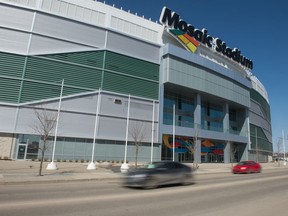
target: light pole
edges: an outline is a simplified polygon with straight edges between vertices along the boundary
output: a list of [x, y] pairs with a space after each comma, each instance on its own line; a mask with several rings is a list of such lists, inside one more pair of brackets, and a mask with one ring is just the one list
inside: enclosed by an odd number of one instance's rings
[[91, 162], [88, 164], [87, 169], [88, 170], [95, 170], [96, 168], [96, 166], [94, 162], [94, 158], [95, 144], [96, 139], [97, 131], [99, 120], [99, 114], [101, 99], [100, 89], [99, 88], [97, 103], [96, 114], [95, 118], [94, 133], [93, 142], [92, 153]]
[[283, 165], [286, 166], [287, 162], [286, 164], [286, 160], [285, 151], [286, 153], [285, 145], [285, 141], [284, 130], [282, 130], [283, 144], [283, 158], [284, 160]]
[[175, 103], [173, 106], [173, 161], [175, 161], [175, 123], [176, 119], [175, 114]]
[[259, 154], [258, 151], [258, 139], [257, 128], [255, 125], [255, 130], [256, 144], [255, 142], [256, 148], [256, 161], [258, 164], [258, 157], [259, 159], [258, 154]]
[[154, 116], [155, 106], [155, 102], [153, 99], [152, 117], [152, 127], [151, 142], [151, 164], [153, 161], [153, 154], [154, 140]]
[[54, 138], [53, 147], [51, 163], [48, 164], [46, 169], [49, 170], [56, 170], [57, 168], [57, 166], [55, 162], [54, 161], [55, 153], [55, 149], [56, 145], [57, 135], [59, 120], [60, 113], [61, 107], [62, 97], [63, 93], [64, 79], [62, 79], [62, 81], [60, 95], [58, 107], [58, 109], [56, 123], [55, 134]]
[[125, 149], [124, 158], [124, 162], [121, 166], [120, 170], [122, 173], [126, 173], [128, 171], [129, 167], [127, 163], [126, 164], [127, 158], [127, 153], [128, 137], [129, 125], [130, 109], [130, 96], [129, 94], [128, 101], [127, 117], [126, 130], [126, 134]]

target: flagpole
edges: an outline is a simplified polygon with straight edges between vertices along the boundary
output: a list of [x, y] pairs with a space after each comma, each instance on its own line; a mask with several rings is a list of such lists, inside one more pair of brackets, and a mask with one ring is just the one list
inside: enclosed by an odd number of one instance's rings
[[94, 162], [94, 157], [95, 147], [97, 131], [98, 127], [99, 119], [99, 114], [101, 99], [101, 91], [99, 87], [99, 89], [97, 103], [96, 114], [95, 118], [94, 133], [93, 142], [92, 153], [91, 162], [88, 164], [87, 169], [88, 170], [95, 170], [96, 168], [96, 164]]
[[154, 141], [154, 117], [155, 113], [154, 115], [155, 107], [155, 102], [153, 99], [153, 103], [152, 116], [152, 126], [151, 141], [151, 164], [153, 161], [153, 155]]
[[285, 145], [285, 141], [284, 130], [282, 130], [283, 144], [283, 158], [284, 160], [283, 165], [287, 166], [285, 165], [287, 164], [286, 161], [285, 151], [286, 153]]
[[55, 134], [54, 138], [53, 147], [51, 163], [48, 164], [46, 169], [49, 170], [56, 170], [57, 168], [57, 166], [55, 162], [54, 163], [55, 152], [57, 136], [59, 120], [60, 113], [61, 109], [61, 105], [63, 92], [64, 83], [64, 79], [62, 79], [62, 81], [60, 95], [58, 107], [58, 109], [56, 123]]
[[122, 173], [126, 173], [128, 171], [129, 167], [127, 163], [126, 164], [127, 158], [127, 153], [128, 139], [129, 125], [130, 109], [130, 96], [129, 94], [128, 101], [127, 117], [126, 130], [125, 148], [124, 159], [124, 163], [122, 164], [120, 169]]
[[175, 113], [175, 103], [173, 106], [173, 161], [175, 161], [175, 120], [176, 122]]

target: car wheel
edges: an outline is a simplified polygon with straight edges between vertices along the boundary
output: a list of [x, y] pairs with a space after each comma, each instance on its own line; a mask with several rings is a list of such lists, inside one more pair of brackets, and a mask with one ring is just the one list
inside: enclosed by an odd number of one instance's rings
[[246, 173], [249, 174], [251, 173], [251, 170], [249, 169], [247, 169]]
[[145, 181], [143, 188], [146, 189], [153, 189], [157, 188], [158, 184], [157, 186], [157, 180], [153, 177], [148, 177]]

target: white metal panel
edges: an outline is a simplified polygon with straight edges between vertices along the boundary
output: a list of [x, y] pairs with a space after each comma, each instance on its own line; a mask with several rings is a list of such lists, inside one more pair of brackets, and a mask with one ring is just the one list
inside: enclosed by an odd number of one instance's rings
[[51, 54], [58, 53], [78, 52], [85, 51], [91, 51], [97, 49], [90, 46], [86, 46], [79, 44], [78, 44], [63, 40], [58, 40], [57, 38], [53, 38], [37, 35], [33, 35], [32, 38], [30, 47], [29, 51], [29, 55]]
[[22, 30], [29, 31], [31, 30], [32, 23], [33, 17], [33, 11], [25, 10], [22, 9], [24, 8], [20, 8], [12, 7], [8, 5], [2, 5], [1, 3], [0, 8], [0, 26], [9, 28]]
[[[16, 126], [16, 133], [23, 134], [36, 134], [35, 127], [37, 124], [37, 118], [33, 109], [25, 108], [20, 108], [19, 111]], [[39, 126], [39, 123], [38, 124]]]
[[93, 138], [95, 121], [95, 116], [93, 116], [85, 114], [65, 112], [61, 112], [59, 120], [58, 135], [61, 136], [75, 137], [82, 138]]
[[[126, 97], [115, 95], [102, 95], [101, 106], [100, 114], [105, 115], [117, 116], [122, 118], [126, 118], [127, 116], [128, 104], [128, 97]], [[130, 118], [132, 118], [147, 121], [152, 121], [153, 107], [152, 101], [146, 101], [138, 99], [132, 98], [131, 97], [130, 108]], [[158, 116], [156, 112], [157, 111], [155, 111], [155, 116], [154, 115], [155, 122], [158, 118]], [[155, 109], [158, 110], [158, 105], [159, 104], [155, 103]], [[121, 101], [121, 104], [117, 103], [115, 103], [115, 100]]]
[[69, 41], [89, 46], [98, 47], [103, 46], [105, 39], [105, 30], [96, 27], [91, 25], [86, 25], [82, 23], [75, 21], [62, 18], [43, 14], [38, 14], [35, 21], [35, 25], [33, 29], [33, 32], [47, 36]]
[[14, 122], [16, 114], [16, 108], [12, 107], [1, 106], [0, 119], [0, 131], [3, 132], [11, 132], [11, 134], [14, 130], [14, 128], [15, 122]]
[[160, 60], [160, 47], [157, 45], [150, 44], [143, 41], [138, 40], [134, 38], [119, 34], [115, 32], [109, 32], [107, 42], [107, 49], [110, 50], [131, 56], [151, 62], [158, 64], [159, 64]]
[[11, 52], [19, 54], [27, 54], [28, 45], [29, 37], [29, 33], [22, 32], [11, 30], [5, 29], [1, 29], [0, 27], [0, 51], [7, 52]]
[[100, 117], [99, 120], [99, 136], [97, 136], [101, 139], [121, 140], [126, 140], [126, 122], [127, 122], [125, 118], [124, 119], [107, 117]]

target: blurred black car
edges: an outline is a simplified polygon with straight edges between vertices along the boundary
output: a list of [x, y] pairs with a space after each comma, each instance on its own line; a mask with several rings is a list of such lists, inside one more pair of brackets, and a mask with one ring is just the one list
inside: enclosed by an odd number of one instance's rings
[[170, 161], [160, 161], [156, 162], [150, 163], [143, 167], [134, 169], [129, 169], [124, 178], [124, 186], [129, 187], [138, 187], [146, 189], [152, 189], [164, 185], [181, 184], [185, 185], [194, 183], [193, 182], [192, 168], [184, 164], [178, 162]]

